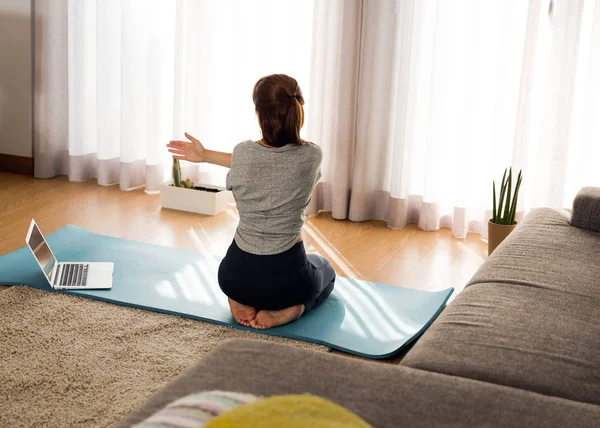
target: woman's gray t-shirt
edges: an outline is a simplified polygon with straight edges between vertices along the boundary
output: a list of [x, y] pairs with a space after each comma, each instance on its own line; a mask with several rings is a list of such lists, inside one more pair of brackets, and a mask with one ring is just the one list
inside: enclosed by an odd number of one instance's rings
[[240, 220], [235, 236], [235, 241], [239, 248], [249, 253], [259, 255], [270, 255], [284, 252], [291, 248], [297, 241], [305, 220], [305, 210], [311, 198], [312, 193], [321, 175], [320, 168], [322, 152], [319, 146], [309, 142], [303, 145], [290, 144], [277, 148], [267, 148], [253, 141], [246, 141], [237, 145], [233, 151], [231, 166], [226, 184], [228, 190], [232, 190], [236, 199]]

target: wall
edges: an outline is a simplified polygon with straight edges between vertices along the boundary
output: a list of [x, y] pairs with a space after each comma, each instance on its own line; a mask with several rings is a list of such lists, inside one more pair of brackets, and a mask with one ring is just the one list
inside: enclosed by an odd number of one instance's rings
[[31, 158], [32, 154], [32, 67], [31, 0], [0, 0], [0, 154], [12, 155]]

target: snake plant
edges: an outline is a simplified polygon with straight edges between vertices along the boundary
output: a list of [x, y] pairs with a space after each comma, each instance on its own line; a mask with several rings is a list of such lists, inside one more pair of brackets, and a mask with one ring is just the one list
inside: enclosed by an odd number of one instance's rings
[[492, 223], [503, 225], [512, 225], [516, 224], [515, 217], [519, 192], [522, 180], [522, 171], [519, 172], [513, 192], [512, 186], [513, 182], [512, 172], [512, 168], [508, 168], [508, 178], [507, 175], [507, 170], [505, 169], [500, 188], [500, 193], [497, 201], [496, 192], [495, 179], [493, 182], [493, 214]]

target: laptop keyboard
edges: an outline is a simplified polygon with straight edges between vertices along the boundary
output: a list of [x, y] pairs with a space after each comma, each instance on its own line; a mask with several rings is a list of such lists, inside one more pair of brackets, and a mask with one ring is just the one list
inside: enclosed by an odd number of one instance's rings
[[61, 268], [59, 278], [60, 278], [56, 285], [61, 286], [77, 286], [83, 287], [86, 285], [89, 265], [87, 264], [61, 264], [60, 267]]

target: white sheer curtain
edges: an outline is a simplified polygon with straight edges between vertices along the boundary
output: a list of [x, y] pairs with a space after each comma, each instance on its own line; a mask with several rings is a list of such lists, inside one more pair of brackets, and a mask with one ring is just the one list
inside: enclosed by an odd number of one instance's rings
[[[324, 41], [339, 48], [339, 55], [317, 49], [328, 61], [313, 61], [313, 99], [324, 100], [311, 105], [309, 136], [343, 157], [330, 156], [325, 163], [323, 179], [310, 210], [330, 209], [334, 217], [355, 220], [385, 218], [391, 227], [403, 227], [411, 221], [424, 230], [449, 227], [460, 238], [470, 231], [486, 233], [491, 203], [491, 182], [500, 179], [505, 166], [525, 171], [520, 211], [539, 206], [568, 207], [581, 185], [600, 185], [600, 169], [593, 163], [600, 151], [597, 102], [600, 83], [597, 48], [600, 21], [596, 2], [579, 0], [547, 0], [453, 0], [357, 1], [315, 3], [315, 38], [333, 22], [348, 34], [343, 38], [333, 34]], [[333, 99], [327, 83], [316, 84], [314, 76], [336, 76], [340, 69], [357, 75], [355, 82], [341, 82], [339, 92], [355, 95], [348, 100]], [[340, 126], [342, 134], [333, 133]], [[348, 119], [355, 127], [344, 124]]]
[[[255, 1], [233, 0], [188, 0], [179, 3], [177, 25], [176, 80], [174, 135], [182, 139], [184, 130], [197, 137], [209, 148], [224, 151], [231, 151], [235, 144], [247, 139], [261, 139], [252, 99], [252, 90], [259, 77], [275, 73], [288, 74], [296, 78], [305, 96], [306, 102], [310, 102], [310, 71], [313, 1], [295, 0], [261, 0]], [[209, 165], [201, 165], [202, 180], [217, 184], [224, 185], [225, 169]]]
[[[124, 190], [144, 184], [148, 191], [154, 191], [167, 176], [170, 162], [164, 145], [172, 138], [183, 138], [183, 132], [187, 131], [198, 137], [211, 149], [230, 151], [235, 144], [245, 139], [259, 137], [251, 96], [253, 85], [263, 75], [279, 72], [294, 75], [305, 92], [309, 91], [313, 1], [265, 0], [249, 2], [238, 0], [56, 0], [36, 0], [36, 92], [40, 95], [36, 103], [36, 176], [45, 177], [66, 173], [73, 182], [97, 177], [100, 185], [119, 183]], [[222, 171], [204, 166], [205, 180], [222, 180]], [[186, 174], [194, 177], [199, 168], [186, 164]], [[56, 113], [55, 102], [67, 110]], [[62, 64], [68, 64], [68, 73], [60, 72]], [[68, 45], [68, 50], [59, 48], [61, 43]]]
[[175, 3], [167, 0], [136, 1], [126, 0], [76, 1], [69, 1], [68, 15], [69, 175], [72, 180], [78, 181], [98, 176], [99, 184], [111, 184], [119, 182], [124, 190], [143, 183], [151, 190], [156, 189], [163, 178], [162, 156], [165, 143], [172, 136], [176, 13]]
[[[470, 231], [485, 233], [491, 205], [491, 179], [499, 180], [506, 166], [525, 171], [519, 213], [538, 206], [568, 207], [581, 185], [600, 185], [600, 108], [600, 0], [331, 0], [314, 2], [302, 0], [85, 0], [35, 0], [35, 168], [38, 178], [67, 173], [72, 181], [97, 177], [100, 184], [119, 183], [123, 190], [142, 184], [152, 192], [167, 175], [169, 160], [163, 144], [187, 130], [212, 148], [227, 151], [240, 140], [259, 137], [251, 99], [252, 84], [263, 75], [280, 72], [296, 76], [306, 97], [306, 137], [324, 148], [323, 176], [308, 211], [331, 210], [334, 217], [355, 220], [385, 218], [391, 227], [403, 227], [410, 221], [429, 231], [448, 226], [458, 238]], [[202, 165], [203, 180], [222, 183], [224, 171]], [[199, 169], [188, 164], [186, 174], [193, 176]]]

